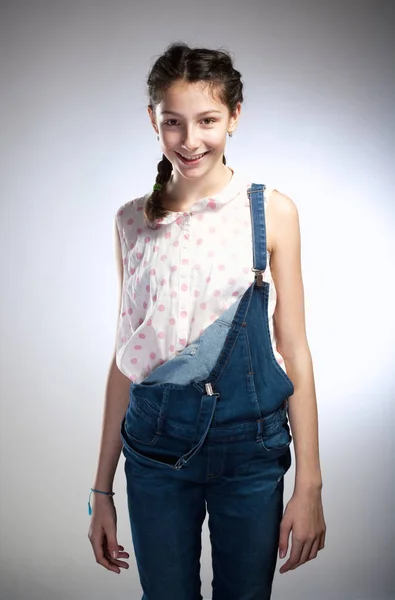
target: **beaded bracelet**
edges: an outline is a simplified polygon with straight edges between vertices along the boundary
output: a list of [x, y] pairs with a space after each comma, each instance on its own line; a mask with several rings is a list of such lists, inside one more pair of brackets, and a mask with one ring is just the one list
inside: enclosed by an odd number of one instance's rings
[[92, 510], [90, 502], [92, 492], [93, 493], [98, 493], [113, 497], [115, 494], [114, 492], [106, 492], [91, 488], [88, 501], [88, 513], [89, 517], [92, 513]]

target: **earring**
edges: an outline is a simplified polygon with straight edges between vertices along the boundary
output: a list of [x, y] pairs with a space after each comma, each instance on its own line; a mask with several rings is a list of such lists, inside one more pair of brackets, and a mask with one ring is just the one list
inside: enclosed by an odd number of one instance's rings
[[231, 138], [233, 136], [233, 132], [228, 132], [229, 137]]
[[157, 139], [159, 142], [159, 136], [158, 134]]

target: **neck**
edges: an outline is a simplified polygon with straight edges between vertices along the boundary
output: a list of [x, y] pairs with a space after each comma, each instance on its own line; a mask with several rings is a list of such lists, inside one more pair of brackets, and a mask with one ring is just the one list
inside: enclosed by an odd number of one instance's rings
[[172, 177], [166, 185], [162, 198], [162, 206], [170, 211], [177, 212], [186, 212], [194, 203], [203, 198], [215, 195], [223, 189], [231, 179], [233, 175], [233, 171], [228, 167], [222, 163], [219, 167], [214, 169], [202, 178], [194, 180], [187, 179], [181, 176], [177, 171], [173, 171]]

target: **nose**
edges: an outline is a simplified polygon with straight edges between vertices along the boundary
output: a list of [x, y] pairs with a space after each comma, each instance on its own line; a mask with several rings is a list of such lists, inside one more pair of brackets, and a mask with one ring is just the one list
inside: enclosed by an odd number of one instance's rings
[[183, 137], [182, 148], [189, 152], [199, 149], [199, 145], [198, 134], [195, 129], [193, 125], [189, 126], [186, 126], [183, 132]]

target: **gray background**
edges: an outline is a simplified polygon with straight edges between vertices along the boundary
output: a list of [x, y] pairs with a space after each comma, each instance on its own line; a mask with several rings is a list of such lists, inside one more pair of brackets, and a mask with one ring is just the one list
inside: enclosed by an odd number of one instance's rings
[[[292, 198], [299, 208], [308, 337], [313, 356], [319, 412], [327, 544], [316, 560], [286, 575], [275, 574], [273, 600], [381, 600], [395, 598], [394, 561], [394, 317], [394, 88], [394, 10], [389, 2], [296, 0], [199, 2], [57, 1], [2, 1], [1, 6], [1, 137], [0, 142], [1, 238], [1, 539], [0, 600], [94, 600], [141, 597], [128, 523], [122, 457], [115, 484], [119, 539], [131, 554], [131, 569], [117, 577], [96, 565], [88, 539], [87, 497], [96, 469], [105, 383], [114, 344], [118, 297], [112, 235], [114, 214], [121, 204], [150, 190], [161, 154], [146, 112], [145, 79], [156, 57], [173, 41], [230, 50], [243, 77], [246, 94], [240, 124], [226, 151], [228, 165], [249, 171], [256, 182], [272, 184]], [[203, 533], [202, 576], [204, 598], [211, 598], [210, 548], [206, 521]], [[290, 498], [294, 473], [292, 468], [286, 480], [286, 500]]]

